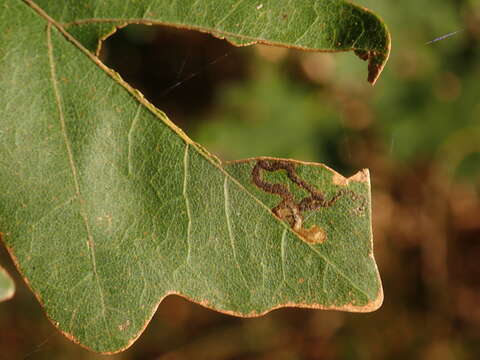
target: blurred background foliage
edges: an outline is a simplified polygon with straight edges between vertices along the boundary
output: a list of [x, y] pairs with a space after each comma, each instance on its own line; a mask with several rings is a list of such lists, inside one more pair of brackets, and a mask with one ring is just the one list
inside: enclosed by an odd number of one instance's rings
[[[480, 359], [480, 152], [480, 2], [473, 0], [432, 1], [428, 0], [379, 1], [361, 0], [360, 4], [372, 9], [384, 19], [391, 31], [393, 43], [391, 58], [374, 89], [366, 81], [366, 64], [351, 53], [309, 53], [265, 46], [237, 48], [205, 34], [159, 27], [129, 26], [120, 30], [105, 42], [101, 57], [198, 142], [224, 160], [266, 155], [321, 162], [348, 176], [362, 168], [369, 168], [372, 176], [373, 215], [375, 253], [384, 284], [385, 302], [381, 309], [370, 315], [282, 308], [258, 319], [239, 319], [208, 310], [177, 297], [167, 298], [140, 339], [128, 350], [110, 359], [411, 359]], [[0, 359], [105, 359], [73, 345], [55, 330], [46, 319], [35, 300], [17, 276], [18, 293], [13, 300], [0, 304]], [[431, 40], [456, 30], [463, 30], [448, 39], [426, 44]], [[2, 263], [12, 267], [2, 248]]]

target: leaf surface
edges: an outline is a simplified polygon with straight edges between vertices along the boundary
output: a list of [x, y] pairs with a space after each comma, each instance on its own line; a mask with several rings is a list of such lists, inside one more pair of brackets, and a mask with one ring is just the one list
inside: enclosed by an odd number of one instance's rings
[[[369, 312], [381, 306], [383, 293], [372, 251], [369, 175], [364, 170], [348, 180], [323, 165], [268, 158], [259, 158], [224, 164], [195, 143], [92, 53], [97, 43], [116, 26], [132, 22], [167, 23], [214, 33], [238, 44], [265, 42], [322, 50], [354, 50], [370, 56], [370, 64], [388, 56], [380, 52], [380, 39], [389, 40], [382, 23], [371, 13], [340, 1], [301, 1], [280, 6], [275, 2], [235, 2], [185, 1], [172, 3], [164, 1], [36, 1], [4, 0], [0, 2], [0, 45], [0, 88], [2, 96], [0, 123], [0, 231], [11, 256], [53, 323], [71, 339], [95, 351], [110, 353], [125, 349], [141, 334], [160, 302], [168, 294], [178, 294], [210, 308], [236, 316], [257, 316], [279, 307], [289, 306]], [[350, 15], [357, 26], [346, 20]]]

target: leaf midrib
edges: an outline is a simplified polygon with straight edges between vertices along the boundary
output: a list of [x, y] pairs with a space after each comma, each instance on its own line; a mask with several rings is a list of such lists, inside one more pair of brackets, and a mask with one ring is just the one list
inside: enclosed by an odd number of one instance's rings
[[[84, 201], [82, 199], [78, 174], [73, 154], [71, 142], [67, 133], [61, 95], [58, 86], [58, 82], [56, 73], [56, 69], [53, 52], [53, 47], [51, 33], [51, 23], [48, 23], [46, 31], [48, 55], [52, 86], [56, 102], [61, 129], [61, 131], [67, 152], [68, 160], [74, 182], [74, 184], [76, 195], [76, 199], [79, 203], [79, 212], [85, 227], [88, 240], [88, 246], [90, 253], [91, 264], [100, 297], [101, 315], [105, 326], [106, 324], [106, 309], [104, 293], [101, 283], [99, 274], [97, 270], [97, 265], [95, 249], [95, 243], [85, 209]], [[109, 332], [109, 336], [112, 337], [112, 336]]]

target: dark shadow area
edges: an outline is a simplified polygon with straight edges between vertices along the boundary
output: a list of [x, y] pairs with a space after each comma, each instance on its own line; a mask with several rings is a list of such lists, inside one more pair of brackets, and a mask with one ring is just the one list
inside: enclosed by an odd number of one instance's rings
[[170, 119], [185, 130], [189, 130], [193, 116], [200, 116], [208, 113], [212, 108], [218, 92], [226, 83], [239, 80], [247, 76], [246, 55], [246, 50], [230, 45], [227, 41], [218, 39], [208, 34], [187, 30], [182, 30], [164, 26], [131, 25], [120, 29], [105, 42], [100, 56], [106, 64], [122, 75], [125, 80], [144, 94], [146, 98], [158, 108], [166, 112]]

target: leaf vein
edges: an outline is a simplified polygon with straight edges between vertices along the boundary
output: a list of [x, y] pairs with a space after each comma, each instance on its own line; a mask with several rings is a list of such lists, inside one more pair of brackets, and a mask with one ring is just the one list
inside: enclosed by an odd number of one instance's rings
[[128, 134], [128, 157], [127, 155], [128, 161], [128, 174], [131, 175], [133, 174], [133, 161], [132, 157], [133, 151], [133, 133], [135, 129], [138, 122], [140, 112], [142, 105], [143, 104], [139, 103], [137, 109], [136, 113], [132, 121]]
[[358, 287], [353, 281], [353, 280], [348, 277], [344, 272], [339, 269], [337, 265], [329, 260], [328, 259], [328, 258], [315, 248], [315, 246], [311, 244], [307, 244], [317, 255], [325, 261], [325, 263], [333, 269], [340, 275], [345, 279], [346, 279], [349, 284], [355, 289], [364, 295], [368, 298], [370, 298], [370, 296], [363, 290]]
[[185, 200], [185, 203], [188, 222], [187, 225], [187, 264], [189, 264], [191, 259], [191, 232], [192, 220], [191, 213], [190, 202], [187, 195], [188, 175], [188, 171], [189, 159], [188, 154], [189, 148], [189, 144], [186, 142], [183, 162], [184, 168], [183, 190], [182, 193]]
[[235, 4], [234, 4], [230, 10], [230, 11], [227, 12], [225, 16], [218, 21], [215, 26], [215, 28], [219, 28], [221, 23], [223, 23], [242, 3], [246, 0], [240, 0]]
[[92, 266], [96, 281], [99, 291], [103, 317], [105, 320], [105, 303], [103, 291], [97, 270], [96, 263], [96, 257], [94, 247], [95, 246], [92, 233], [88, 221], [87, 217], [83, 208], [83, 203], [81, 199], [80, 186], [77, 169], [75, 163], [71, 143], [67, 133], [62, 101], [61, 95], [59, 90], [53, 51], [52, 34], [52, 24], [48, 22], [47, 29], [47, 44], [51, 81], [55, 99], [58, 111], [61, 130], [67, 153], [68, 160], [72, 175], [77, 199], [79, 200], [80, 206], [79, 212], [85, 227], [87, 235], [88, 243], [92, 261]]
[[286, 279], [285, 262], [286, 260], [285, 256], [286, 244], [286, 237], [287, 229], [284, 229], [281, 240], [281, 260], [283, 279], [285, 283]]
[[229, 211], [230, 205], [229, 195], [227, 183], [228, 177], [224, 177], [224, 206], [228, 232], [231, 246], [233, 253], [233, 257], [238, 269], [241, 276], [247, 288], [249, 288], [248, 283], [242, 271], [241, 266], [238, 260], [236, 250], [235, 242], [232, 228], [230, 219], [230, 215]]

